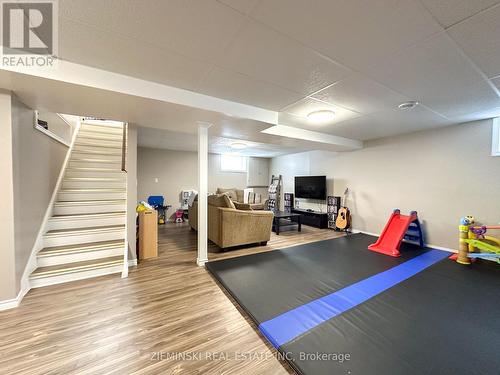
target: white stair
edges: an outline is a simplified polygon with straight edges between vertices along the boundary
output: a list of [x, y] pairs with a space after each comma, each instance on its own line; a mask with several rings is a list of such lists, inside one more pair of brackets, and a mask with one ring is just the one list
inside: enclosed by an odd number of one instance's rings
[[60, 191], [58, 195], [58, 201], [83, 201], [94, 200], [92, 201], [101, 200], [113, 200], [126, 199], [126, 189], [91, 189], [87, 188], [85, 189], [65, 189]]
[[54, 215], [49, 220], [47, 230], [49, 231], [63, 229], [72, 229], [88, 227], [110, 226], [121, 225], [125, 225], [126, 217], [126, 212], [109, 212], [107, 213], [78, 214], [60, 215]]
[[111, 168], [116, 170], [121, 168], [121, 158], [118, 160], [113, 160], [98, 158], [90, 158], [83, 155], [80, 158], [76, 157], [72, 159], [69, 163], [68, 167], [69, 169], [76, 168]]
[[80, 129], [80, 133], [85, 135], [89, 133], [94, 135], [107, 134], [112, 134], [121, 136], [122, 134], [122, 129], [121, 127], [109, 126], [104, 126], [92, 124], [89, 124], [83, 123]]
[[124, 240], [115, 240], [113, 241], [106, 241], [83, 244], [54, 247], [48, 247], [41, 250], [37, 255], [37, 265], [40, 267], [45, 267], [65, 264], [85, 261], [118, 256], [123, 256]]
[[121, 137], [117, 139], [110, 138], [92, 137], [93, 138], [87, 137], [81, 137], [76, 144], [76, 146], [94, 146], [110, 148], [117, 148], [121, 150], [122, 146], [122, 142]]
[[104, 156], [102, 155], [111, 156], [118, 156], [121, 160], [122, 151], [122, 147], [110, 147], [106, 146], [88, 145], [76, 143], [74, 147], [75, 154], [82, 154], [97, 155]]
[[123, 272], [126, 231], [126, 193], [127, 175], [121, 169], [123, 127], [82, 123], [74, 144], [56, 199], [52, 208], [52, 215], [47, 222], [42, 239], [43, 249], [37, 253], [37, 267], [30, 277], [31, 287], [38, 287], [114, 273]]
[[89, 278], [121, 272], [123, 268], [123, 256], [118, 256], [114, 257], [104, 258], [87, 261], [38, 268], [31, 274], [30, 279], [31, 287], [35, 288]]
[[62, 215], [72, 215], [85, 214], [100, 213], [117, 212], [126, 211], [126, 199], [119, 199], [117, 200], [99, 200], [91, 201], [93, 200], [79, 201], [64, 201], [56, 202], [53, 209], [53, 215], [59, 216]]
[[116, 168], [108, 167], [73, 167], [66, 170], [65, 177], [80, 177], [99, 178], [103, 177], [106, 178], [110, 177], [114, 178], [118, 177], [127, 178], [122, 171]]
[[125, 176], [120, 176], [115, 177], [104, 177], [100, 176], [94, 177], [65, 177], [63, 181], [62, 188], [65, 189], [76, 189], [80, 188], [84, 189], [91, 188], [96, 188], [105, 189], [107, 188], [118, 189], [122, 188], [124, 183], [126, 180]]

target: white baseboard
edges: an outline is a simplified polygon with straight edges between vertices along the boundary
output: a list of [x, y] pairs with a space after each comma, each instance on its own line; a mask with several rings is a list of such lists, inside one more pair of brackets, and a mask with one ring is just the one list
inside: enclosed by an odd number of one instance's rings
[[129, 267], [133, 266], [137, 266], [138, 262], [137, 263], [137, 259], [129, 259], [128, 261], [128, 265]]
[[8, 300], [0, 301], [0, 311], [1, 311], [18, 307], [20, 303], [19, 294], [16, 298]]
[[[459, 252], [455, 249], [429, 244], [424, 243], [425, 247], [431, 248], [433, 249], [446, 251], [454, 253], [455, 253]], [[362, 230], [356, 229], [352, 229], [352, 233], [361, 233], [377, 237], [379, 237], [379, 234], [377, 234], [369, 232]]]
[[27, 285], [22, 286], [21, 284], [22, 288], [16, 297], [16, 298], [11, 299], [2, 301], [0, 301], [0, 311], [1, 311], [18, 307], [26, 294], [31, 288], [30, 288], [29, 284]]
[[205, 265], [208, 261], [208, 259], [197, 259], [197, 265], [201, 267], [204, 267]]

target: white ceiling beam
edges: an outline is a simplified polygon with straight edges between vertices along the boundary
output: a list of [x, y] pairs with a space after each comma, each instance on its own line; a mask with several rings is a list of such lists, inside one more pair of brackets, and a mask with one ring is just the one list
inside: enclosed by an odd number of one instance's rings
[[332, 135], [303, 129], [284, 125], [276, 125], [262, 131], [263, 133], [296, 139], [318, 143], [338, 146], [347, 150], [354, 150], [363, 148], [363, 142], [356, 140]]
[[276, 125], [278, 118], [278, 112], [218, 98], [182, 89], [103, 70], [69, 62], [60, 59], [53, 68], [40, 68], [16, 66], [17, 67], [1, 66], [0, 70], [8, 71], [88, 87], [107, 90], [120, 93], [182, 105], [195, 108], [212, 111], [235, 117], [259, 121]]

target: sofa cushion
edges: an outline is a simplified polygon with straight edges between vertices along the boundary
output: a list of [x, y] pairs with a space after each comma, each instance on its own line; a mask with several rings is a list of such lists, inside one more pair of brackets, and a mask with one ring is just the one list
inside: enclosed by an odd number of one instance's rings
[[235, 209], [235, 207], [233, 203], [229, 197], [227, 193], [222, 194], [212, 195], [208, 196], [208, 204], [216, 207], [231, 208]]
[[236, 201], [242, 203], [244, 203], [244, 190], [240, 189], [236, 189], [235, 191], [236, 193]]
[[230, 199], [233, 200], [237, 201], [237, 197], [236, 188], [228, 188], [230, 189], [222, 188], [217, 188], [216, 194], [220, 195], [221, 194], [227, 193]]
[[252, 205], [245, 203], [233, 202], [236, 208], [237, 209], [239, 210], [252, 211]]

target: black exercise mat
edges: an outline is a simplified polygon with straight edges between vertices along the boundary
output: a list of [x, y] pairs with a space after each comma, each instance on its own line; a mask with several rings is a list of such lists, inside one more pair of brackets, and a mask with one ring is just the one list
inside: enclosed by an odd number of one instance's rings
[[446, 259], [351, 310], [316, 327], [281, 348], [283, 352], [304, 353], [350, 353], [350, 360], [345, 362], [300, 360], [300, 355], [294, 355], [294, 367], [304, 374], [375, 374], [408, 375], [412, 374], [461, 375], [479, 374], [500, 375], [500, 265], [485, 260], [468, 267]]
[[[498, 344], [500, 340], [500, 266], [491, 262], [479, 262], [468, 268], [447, 260], [443, 260], [420, 273], [346, 312], [323, 323], [280, 347], [280, 351], [292, 354], [291, 364], [298, 372], [307, 374], [499, 374]], [[299, 306], [393, 267], [425, 252], [409, 244], [402, 244], [402, 258], [394, 258], [368, 251], [367, 247], [376, 237], [359, 234], [347, 237], [302, 245], [291, 248], [208, 263], [207, 268], [223, 285], [253, 319], [258, 324]], [[328, 354], [328, 359], [308, 360], [305, 355]], [[351, 357], [340, 364], [338, 358], [344, 358], [346, 353]]]
[[376, 241], [376, 237], [360, 234], [356, 234], [340, 238], [316, 242], [283, 249], [207, 263], [206, 267], [252, 317], [259, 324], [280, 314], [380, 272], [384, 271], [421, 254], [423, 250], [411, 244], [402, 244], [402, 257], [396, 258], [381, 255], [367, 250], [368, 245]]

